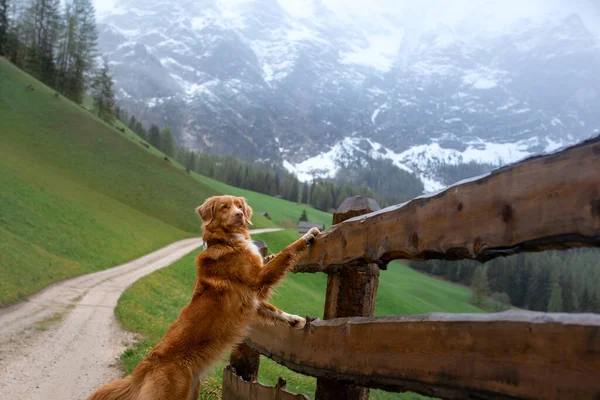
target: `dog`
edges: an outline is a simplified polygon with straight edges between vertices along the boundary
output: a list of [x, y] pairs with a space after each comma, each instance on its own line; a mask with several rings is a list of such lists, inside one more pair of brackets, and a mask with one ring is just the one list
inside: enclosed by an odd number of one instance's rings
[[111, 382], [99, 388], [90, 396], [88, 400], [196, 400], [199, 395], [201, 378], [210, 366], [221, 358], [235, 345], [240, 343], [247, 334], [249, 327], [256, 322], [269, 325], [282, 324], [298, 329], [303, 329], [306, 323], [305, 318], [289, 314], [268, 303], [271, 290], [298, 261], [304, 251], [319, 233], [318, 229], [313, 229], [263, 264], [263, 258], [249, 236], [247, 224], [251, 224], [252, 210], [244, 198], [231, 196], [215, 196], [207, 199], [196, 211], [202, 219], [202, 236], [207, 248], [196, 257], [197, 275], [190, 303], [184, 307], [176, 321], [169, 328], [159, 344], [138, 365], [131, 375]]

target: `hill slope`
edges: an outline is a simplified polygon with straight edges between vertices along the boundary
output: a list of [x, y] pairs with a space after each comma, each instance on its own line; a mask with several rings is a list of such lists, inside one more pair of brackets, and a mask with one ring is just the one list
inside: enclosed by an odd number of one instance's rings
[[[0, 306], [15, 302], [55, 281], [113, 266], [144, 254], [175, 240], [194, 234], [199, 234], [200, 224], [193, 210], [208, 196], [219, 193], [145, 150], [85, 110], [64, 98], [54, 98], [54, 92], [0, 58], [0, 230]], [[30, 83], [35, 91], [25, 90]]]
[[248, 190], [237, 188], [204, 176], [193, 173], [192, 175], [214, 190], [224, 193], [245, 197], [256, 213], [260, 211], [267, 212], [274, 223], [278, 226], [283, 226], [289, 228], [296, 225], [298, 220], [301, 215], [303, 210], [307, 211], [308, 220], [312, 222], [322, 222], [326, 227], [330, 227], [332, 223], [332, 214], [318, 210], [309, 205], [295, 203], [287, 200], [277, 198], [267, 195]]
[[[195, 278], [194, 259], [196, 251], [169, 267], [151, 274], [132, 285], [119, 300], [117, 315], [127, 329], [143, 334], [143, 340], [125, 353], [122, 359], [128, 374], [160, 339], [168, 327], [177, 317], [182, 307], [188, 303]], [[471, 290], [446, 282], [428, 277], [395, 262], [390, 265], [389, 270], [382, 271], [377, 298], [376, 315], [390, 315], [435, 312], [483, 312], [468, 303]], [[277, 290], [272, 303], [288, 312], [301, 315], [322, 316], [327, 278], [324, 274], [290, 274]], [[263, 356], [258, 378], [265, 384], [274, 385], [280, 375], [286, 380], [291, 391], [314, 395], [315, 380], [292, 372]], [[296, 232], [287, 231], [254, 235], [254, 239], [266, 241], [273, 252], [279, 251], [298, 237]], [[203, 388], [202, 398], [212, 399], [220, 393], [222, 363], [214, 368]], [[378, 399], [390, 398], [419, 399], [424, 398], [413, 394], [390, 394], [379, 391], [372, 391], [372, 397]], [[161, 296], [165, 292], [169, 293], [169, 297]]]

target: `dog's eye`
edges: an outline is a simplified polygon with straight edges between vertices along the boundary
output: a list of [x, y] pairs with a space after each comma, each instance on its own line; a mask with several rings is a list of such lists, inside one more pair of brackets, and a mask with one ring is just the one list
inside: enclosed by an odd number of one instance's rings
[[225, 210], [226, 208], [227, 210], [228, 206], [229, 205], [225, 204], [221, 206], [221, 209]]

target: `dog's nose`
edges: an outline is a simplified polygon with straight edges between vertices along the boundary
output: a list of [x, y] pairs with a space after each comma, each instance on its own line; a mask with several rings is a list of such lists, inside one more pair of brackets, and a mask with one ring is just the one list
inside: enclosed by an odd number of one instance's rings
[[243, 212], [239, 211], [235, 213], [236, 217], [241, 218], [243, 217]]

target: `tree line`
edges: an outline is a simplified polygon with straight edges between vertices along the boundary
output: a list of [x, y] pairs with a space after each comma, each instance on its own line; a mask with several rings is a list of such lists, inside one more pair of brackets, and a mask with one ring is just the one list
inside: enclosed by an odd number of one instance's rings
[[330, 211], [336, 208], [347, 197], [357, 195], [378, 198], [376, 194], [366, 186], [354, 186], [348, 183], [336, 184], [333, 180], [321, 179], [315, 179], [310, 183], [300, 182], [295, 176], [282, 169], [276, 170], [257, 163], [249, 163], [230, 156], [221, 156], [197, 152], [187, 148], [176, 145], [170, 128], [161, 129], [156, 124], [147, 129], [136, 116], [117, 106], [114, 115], [140, 137], [180, 163], [187, 169], [236, 187], [250, 190], [295, 202], [299, 202], [311, 205], [319, 210]]
[[112, 81], [106, 59], [101, 69], [96, 68], [97, 46], [98, 33], [96, 28], [95, 11], [92, 0], [68, 0], [63, 3], [59, 0], [0, 0], [0, 55], [5, 57], [15, 65], [78, 104], [83, 104], [87, 89], [91, 88], [98, 114], [102, 119], [111, 120], [113, 115], [114, 97], [112, 90]]
[[[169, 128], [161, 129], [155, 125], [146, 128], [141, 121], [116, 105], [112, 79], [107, 60], [99, 68], [96, 61], [98, 57], [97, 44], [98, 37], [92, 0], [26, 0], [22, 1], [0, 0], [0, 54], [6, 57], [14, 64], [76, 103], [83, 104], [88, 89], [94, 102], [95, 110], [99, 117], [111, 123], [116, 119], [120, 120], [139, 136], [169, 156], [175, 158], [189, 169], [232, 185], [297, 202], [303, 202], [325, 211], [334, 210], [347, 196], [360, 195], [376, 198], [381, 206], [403, 202], [423, 192], [422, 182], [413, 175], [399, 169], [389, 161], [369, 158], [358, 160], [359, 154], [339, 172], [334, 179], [316, 179], [310, 183], [300, 182], [295, 176], [280, 168], [270, 168], [260, 164], [243, 162], [232, 157], [222, 157], [199, 153], [176, 146], [173, 134]], [[370, 166], [366, 168], [359, 167], [366, 163]]]
[[358, 152], [354, 152], [348, 159], [348, 162], [341, 163], [340, 167], [334, 178], [334, 182], [340, 186], [345, 185], [369, 187], [376, 195], [377, 199], [381, 206], [396, 204], [407, 201], [423, 193], [424, 189], [422, 181], [415, 175], [399, 168], [390, 160], [381, 158], [374, 158]]
[[432, 163], [428, 168], [429, 171], [433, 171], [436, 176], [446, 187], [462, 180], [483, 175], [488, 173], [497, 168], [499, 165], [488, 163], [478, 163], [474, 161], [467, 163], [462, 163], [454, 165], [442, 162], [438, 163]]
[[469, 260], [455, 261], [432, 260], [424, 262], [411, 261], [409, 265], [414, 269], [455, 282], [470, 286], [473, 290], [472, 302], [479, 306], [484, 296], [490, 296], [497, 300], [517, 307], [535, 311], [562, 312], [591, 312], [600, 313], [600, 264], [599, 251], [595, 249], [572, 249], [567, 251], [552, 251], [537, 253], [520, 254], [492, 260], [482, 265], [478, 262]]

